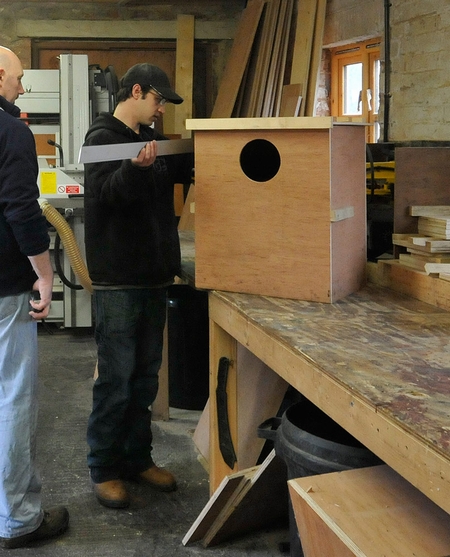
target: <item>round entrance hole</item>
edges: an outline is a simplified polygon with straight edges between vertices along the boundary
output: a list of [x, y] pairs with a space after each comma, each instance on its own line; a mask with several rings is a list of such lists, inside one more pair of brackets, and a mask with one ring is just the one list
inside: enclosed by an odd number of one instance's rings
[[245, 145], [241, 152], [240, 159], [240, 165], [245, 175], [252, 180], [259, 182], [266, 182], [273, 178], [278, 173], [281, 163], [280, 155], [275, 145], [269, 141], [262, 139], [255, 139]]

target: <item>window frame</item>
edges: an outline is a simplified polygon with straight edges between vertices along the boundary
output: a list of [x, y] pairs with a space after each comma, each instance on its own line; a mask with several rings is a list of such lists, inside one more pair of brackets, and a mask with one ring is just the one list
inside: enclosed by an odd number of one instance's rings
[[[331, 55], [331, 116], [346, 117], [353, 121], [367, 122], [366, 137], [367, 142], [376, 142], [379, 137], [378, 112], [373, 109], [379, 105], [379, 99], [374, 99], [380, 85], [375, 86], [377, 64], [380, 60], [380, 51], [381, 37], [369, 40], [343, 45], [330, 49]], [[362, 62], [361, 114], [344, 114], [344, 99], [345, 83], [344, 76], [345, 66]], [[369, 90], [371, 93], [371, 106], [369, 106], [368, 97]]]

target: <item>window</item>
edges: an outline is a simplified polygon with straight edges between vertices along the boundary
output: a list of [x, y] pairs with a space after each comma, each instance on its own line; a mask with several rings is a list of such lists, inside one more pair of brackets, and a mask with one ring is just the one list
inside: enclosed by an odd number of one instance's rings
[[379, 105], [380, 55], [380, 38], [364, 42], [338, 47], [331, 50], [331, 112], [333, 116], [344, 116], [370, 124], [367, 128], [367, 142], [377, 142], [380, 134], [378, 119]]

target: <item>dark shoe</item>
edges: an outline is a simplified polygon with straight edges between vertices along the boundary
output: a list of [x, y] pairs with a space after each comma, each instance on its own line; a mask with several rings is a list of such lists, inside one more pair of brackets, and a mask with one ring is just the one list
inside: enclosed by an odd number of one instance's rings
[[160, 491], [169, 492], [177, 490], [177, 485], [176, 480], [173, 474], [163, 468], [154, 465], [144, 471], [140, 473], [136, 479], [141, 482], [148, 484]]
[[117, 479], [99, 483], [93, 483], [93, 487], [94, 493], [97, 499], [103, 506], [111, 508], [125, 508], [129, 506], [129, 496], [125, 486], [122, 480]]
[[55, 537], [60, 535], [67, 529], [69, 522], [69, 514], [66, 508], [61, 506], [51, 508], [47, 511], [44, 511], [44, 517], [40, 526], [33, 532], [13, 538], [0, 538], [0, 546], [4, 549], [13, 549], [22, 547], [32, 542]]

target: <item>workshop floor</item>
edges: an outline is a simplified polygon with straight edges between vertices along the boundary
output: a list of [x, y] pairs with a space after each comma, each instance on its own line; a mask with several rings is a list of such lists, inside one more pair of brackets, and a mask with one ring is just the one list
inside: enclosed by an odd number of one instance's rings
[[154, 423], [154, 456], [157, 463], [170, 469], [177, 477], [180, 489], [172, 493], [161, 493], [145, 487], [129, 484], [133, 502], [127, 510], [114, 510], [101, 507], [93, 496], [87, 471], [85, 431], [91, 403], [92, 378], [96, 360], [95, 344], [90, 330], [61, 330], [50, 324], [48, 330], [39, 325], [40, 369], [40, 413], [38, 443], [39, 464], [43, 483], [43, 500], [46, 507], [57, 504], [66, 504], [70, 513], [70, 528], [60, 539], [14, 550], [14, 557], [30, 556], [37, 557], [132, 557], [214, 556], [247, 557], [282, 556], [281, 547], [288, 539], [288, 531], [283, 529], [253, 533], [211, 548], [204, 548], [200, 543], [183, 546], [181, 540], [209, 499], [208, 475], [199, 462], [192, 437], [201, 412], [172, 409], [170, 421]]

